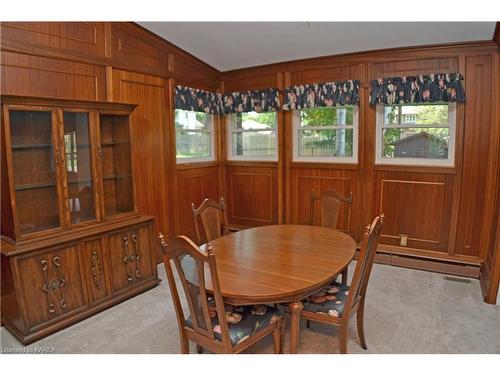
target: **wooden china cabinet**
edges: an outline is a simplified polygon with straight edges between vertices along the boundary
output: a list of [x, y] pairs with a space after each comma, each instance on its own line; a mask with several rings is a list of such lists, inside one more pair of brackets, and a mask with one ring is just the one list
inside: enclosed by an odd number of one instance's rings
[[138, 215], [134, 197], [133, 168], [131, 153], [132, 142], [129, 117], [135, 106], [126, 104], [90, 102], [22, 97], [2, 96], [1, 193], [1, 302], [2, 324], [25, 344], [30, 343], [157, 285], [158, 281], [154, 250], [153, 217]]

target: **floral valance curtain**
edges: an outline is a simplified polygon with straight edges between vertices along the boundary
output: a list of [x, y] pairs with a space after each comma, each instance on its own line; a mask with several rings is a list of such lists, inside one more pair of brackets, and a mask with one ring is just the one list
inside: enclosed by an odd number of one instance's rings
[[318, 83], [296, 86], [287, 87], [284, 92], [285, 102], [283, 106], [283, 110], [298, 110], [306, 108], [326, 107], [330, 107], [338, 105], [353, 105], [359, 103], [359, 90], [360, 84], [359, 80], [342, 81], [325, 83]]
[[204, 90], [180, 86], [176, 86], [175, 91], [175, 108], [179, 109], [216, 114], [222, 113], [222, 94], [209, 92]]
[[264, 112], [275, 111], [280, 108], [279, 91], [273, 88], [264, 90], [235, 92], [225, 94], [209, 92], [204, 90], [180, 86], [175, 87], [175, 108], [179, 109], [216, 114], [227, 114], [239, 112]]
[[465, 92], [463, 86], [463, 75], [456, 73], [448, 73], [446, 74], [437, 74], [383, 78], [371, 81], [370, 100], [370, 104], [374, 105], [379, 104], [399, 104], [414, 103], [437, 102], [461, 102], [465, 101]]
[[245, 91], [228, 93], [223, 95], [224, 111], [225, 114], [240, 112], [268, 112], [280, 110], [279, 90], [271, 88], [270, 89], [254, 91]]

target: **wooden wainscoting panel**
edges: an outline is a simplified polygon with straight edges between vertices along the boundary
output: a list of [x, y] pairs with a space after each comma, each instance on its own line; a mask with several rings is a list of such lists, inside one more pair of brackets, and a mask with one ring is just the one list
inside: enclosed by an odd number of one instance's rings
[[171, 226], [168, 217], [168, 205], [169, 199], [167, 189], [168, 180], [166, 159], [168, 143], [168, 137], [166, 133], [167, 119], [166, 81], [162, 78], [115, 69], [113, 69], [113, 98], [115, 102], [133, 103], [139, 105], [131, 115], [132, 128], [131, 137], [136, 189], [137, 206], [140, 213], [151, 215], [156, 217], [154, 232], [170, 233]]
[[186, 86], [194, 87], [212, 91], [217, 91], [219, 87], [219, 80], [218, 73], [214, 69], [203, 63], [195, 59], [191, 56], [176, 51], [172, 53], [174, 70], [174, 76], [178, 84]]
[[467, 100], [465, 104], [465, 116], [463, 162], [458, 227], [455, 254], [481, 256], [480, 241], [482, 215], [484, 207], [488, 160], [491, 127], [492, 67], [492, 61], [491, 56], [466, 57], [466, 84]]
[[443, 252], [449, 252], [448, 246], [453, 196], [453, 175], [426, 174], [380, 171], [375, 174], [374, 195], [375, 210], [373, 214], [384, 212], [386, 219], [381, 235], [380, 244], [400, 246], [400, 236], [404, 235], [408, 237], [407, 246], [413, 248]]
[[227, 193], [228, 219], [231, 224], [235, 224], [253, 226], [277, 224], [277, 170], [276, 166], [265, 167], [245, 166], [228, 166], [227, 171]]
[[229, 92], [243, 90], [256, 90], [263, 89], [271, 87], [278, 89], [277, 74], [273, 73], [267, 74], [259, 74], [255, 76], [244, 77], [240, 77], [232, 79], [231, 78], [224, 80], [224, 88], [226, 92]]
[[458, 58], [422, 58], [424, 59], [403, 60], [382, 62], [374, 64], [374, 78], [378, 78], [394, 76], [400, 76], [433, 73], [437, 73], [458, 72]]
[[312, 69], [303, 70], [291, 72], [291, 84], [294, 85], [309, 84], [321, 82], [327, 82], [341, 80], [358, 79], [355, 74], [352, 74], [353, 66], [349, 65], [344, 65], [342, 66], [338, 66], [320, 67]]
[[[351, 233], [355, 239], [361, 234], [363, 225], [359, 223], [359, 220], [353, 215], [355, 206], [361, 203], [359, 199], [357, 185], [357, 170], [328, 169], [295, 167], [291, 169], [290, 181], [291, 197], [291, 223], [300, 224], [309, 224], [311, 204], [311, 194], [313, 190], [318, 194], [331, 190], [335, 190], [347, 197], [352, 191], [353, 197], [353, 205], [351, 208], [351, 218], [349, 222], [348, 218], [348, 206], [342, 205], [337, 226], [341, 230], [346, 231]], [[315, 209], [315, 223], [319, 225], [320, 219], [320, 213], [319, 202], [317, 202]]]
[[2, 52], [1, 65], [1, 93], [5, 95], [12, 95], [90, 100], [95, 101], [104, 101], [106, 96], [105, 89], [105, 68], [97, 66], [49, 58], [21, 54], [10, 52]]
[[211, 198], [218, 201], [220, 197], [220, 192], [218, 184], [218, 166], [207, 167], [183, 169], [178, 169], [177, 174], [177, 198], [175, 216], [176, 229], [175, 231], [176, 235], [186, 235], [196, 242], [196, 236], [194, 226], [193, 215], [191, 205], [193, 202], [197, 208], [205, 198]]
[[[309, 215], [311, 207], [311, 194], [314, 189], [317, 195], [321, 195], [322, 193], [333, 189], [345, 196], [348, 196], [351, 191], [352, 182], [349, 177], [313, 176], [302, 175], [297, 177], [296, 183], [297, 191], [296, 213], [295, 217], [298, 224], [309, 224]], [[347, 209], [344, 204], [339, 212], [338, 229], [349, 231], [349, 224], [347, 220]], [[320, 202], [317, 200], [315, 210], [315, 219], [314, 224], [319, 225], [321, 219]]]
[[49, 54], [54, 53], [61, 57], [66, 56], [71, 59], [75, 59], [75, 57], [94, 58], [105, 58], [105, 22], [2, 22], [1, 27], [1, 43], [3, 48], [32, 53], [45, 52]]
[[168, 56], [160, 41], [141, 29], [131, 24], [125, 23], [112, 23], [111, 34], [111, 49], [113, 65], [116, 66], [156, 75], [166, 76], [168, 68]]

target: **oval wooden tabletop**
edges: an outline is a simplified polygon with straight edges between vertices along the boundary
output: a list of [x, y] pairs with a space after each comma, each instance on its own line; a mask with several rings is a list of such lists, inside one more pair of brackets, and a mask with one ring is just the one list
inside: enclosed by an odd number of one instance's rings
[[[317, 226], [295, 225], [273, 225], [244, 230], [221, 237], [211, 242], [215, 253], [220, 284], [223, 297], [240, 302], [265, 301], [285, 302], [294, 300], [302, 295], [317, 289], [327, 283], [353, 259], [357, 243], [348, 235], [342, 232]], [[207, 287], [211, 290], [211, 282], [207, 279]]]

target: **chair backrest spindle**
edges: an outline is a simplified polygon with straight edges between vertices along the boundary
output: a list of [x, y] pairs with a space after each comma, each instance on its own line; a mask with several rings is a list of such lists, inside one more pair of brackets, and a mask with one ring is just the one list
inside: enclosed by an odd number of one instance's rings
[[225, 204], [223, 197], [221, 197], [219, 202], [207, 197], [197, 209], [192, 202], [192, 208], [197, 239], [197, 240], [200, 245], [203, 241], [199, 227], [199, 222], [198, 217], [201, 219], [206, 241], [209, 242], [217, 238], [229, 233], [228, 227], [228, 223]]
[[343, 203], [348, 204], [347, 213], [348, 214], [347, 221], [347, 233], [349, 233], [350, 229], [352, 198], [352, 192], [346, 197], [343, 196], [335, 190], [327, 191], [317, 196], [314, 190], [311, 192], [310, 213], [309, 225], [314, 225], [315, 221], [315, 211], [316, 201], [320, 201], [320, 226], [335, 229], [337, 229], [337, 224], [341, 207]]
[[[188, 305], [190, 316], [190, 326], [197, 333], [210, 339], [215, 340], [213, 331], [211, 310], [216, 312], [221, 330], [222, 341], [223, 345], [231, 345], [222, 297], [216, 267], [215, 257], [211, 245], [206, 245], [207, 252], [202, 250], [188, 238], [181, 235], [169, 243], [165, 242], [164, 235], [159, 235], [163, 253], [164, 263], [173, 300], [180, 330], [188, 326], [180, 300], [179, 293], [172, 268], [173, 263], [179, 276]], [[215, 309], [209, 305], [206, 289], [206, 279], [205, 274], [207, 264], [215, 302]]]
[[349, 291], [349, 295], [346, 304], [346, 309], [345, 316], [349, 317], [349, 311], [348, 311], [359, 298], [364, 298], [366, 292], [369, 279], [373, 265], [375, 255], [382, 226], [385, 219], [384, 213], [376, 217], [371, 224], [367, 226], [363, 238], [359, 255]]

